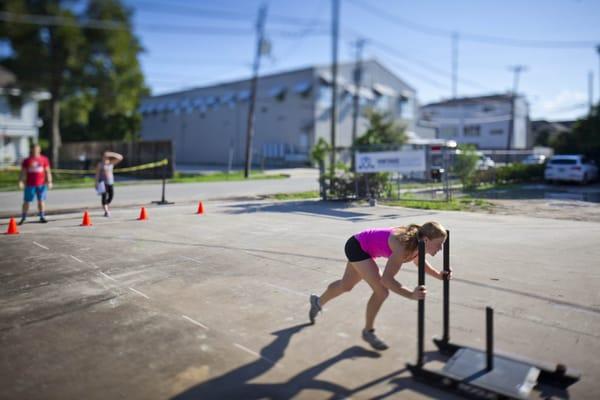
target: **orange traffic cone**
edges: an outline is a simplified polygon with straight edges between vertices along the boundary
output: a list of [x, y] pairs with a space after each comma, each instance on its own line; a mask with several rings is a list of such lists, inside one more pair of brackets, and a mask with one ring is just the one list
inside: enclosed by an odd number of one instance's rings
[[138, 220], [147, 220], [148, 218], [147, 212], [145, 208], [143, 207], [142, 206]]
[[200, 201], [198, 205], [197, 215], [198, 214], [202, 214], [204, 213], [204, 209], [202, 201]]
[[8, 232], [4, 233], [8, 235], [19, 234], [19, 232], [15, 221], [14, 218], [11, 217], [9, 223], [7, 231]]
[[90, 217], [88, 211], [85, 211], [84, 213], [82, 222], [80, 226], [92, 226], [91, 218]]

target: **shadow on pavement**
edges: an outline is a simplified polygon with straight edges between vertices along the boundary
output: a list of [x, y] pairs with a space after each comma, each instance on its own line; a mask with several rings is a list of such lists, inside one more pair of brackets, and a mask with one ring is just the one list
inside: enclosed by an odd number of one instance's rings
[[351, 390], [337, 384], [317, 379], [318, 375], [328, 368], [343, 360], [364, 357], [376, 358], [381, 356], [376, 352], [367, 350], [358, 346], [350, 347], [337, 355], [297, 374], [285, 382], [277, 383], [248, 383], [252, 380], [260, 376], [276, 366], [283, 356], [292, 336], [311, 324], [305, 323], [275, 332], [276, 339], [260, 351], [261, 358], [225, 374], [207, 381], [189, 389], [173, 397], [172, 400], [195, 399], [226, 399], [235, 398], [254, 399], [291, 398], [297, 395], [304, 389], [314, 389], [332, 393], [335, 398], [348, 396]]
[[[407, 389], [438, 399], [441, 391], [415, 381], [409, 376], [399, 376], [407, 372], [406, 368], [402, 368], [354, 388], [349, 388], [334, 382], [318, 379], [319, 375], [329, 368], [344, 360], [352, 360], [358, 358], [380, 358], [380, 353], [357, 346], [352, 346], [342, 351], [335, 356], [321, 362], [291, 377], [287, 381], [276, 383], [249, 383], [274, 368], [281, 361], [293, 335], [299, 332], [312, 324], [305, 323], [271, 333], [277, 337], [260, 351], [261, 358], [222, 375], [199, 384], [173, 397], [172, 400], [207, 399], [230, 399], [234, 398], [253, 399], [287, 399], [296, 397], [304, 390], [314, 390], [329, 393], [330, 397], [324, 394], [320, 398], [341, 399], [356, 395], [371, 387], [382, 384], [384, 389], [391, 387], [388, 391], [372, 398], [383, 399]], [[437, 357], [438, 352], [434, 352], [429, 356], [432, 360]], [[455, 398], [449, 394], [447, 398]]]
[[347, 221], [357, 222], [374, 219], [380, 220], [385, 219], [392, 219], [404, 217], [412, 217], [425, 216], [433, 214], [432, 212], [423, 212], [423, 210], [398, 209], [398, 211], [387, 215], [374, 215], [370, 213], [347, 210], [349, 203], [339, 202], [307, 201], [288, 201], [284, 202], [260, 203], [245, 203], [230, 205], [225, 212], [236, 214], [260, 212], [272, 212], [289, 213], [310, 214], [327, 218], [340, 219]]

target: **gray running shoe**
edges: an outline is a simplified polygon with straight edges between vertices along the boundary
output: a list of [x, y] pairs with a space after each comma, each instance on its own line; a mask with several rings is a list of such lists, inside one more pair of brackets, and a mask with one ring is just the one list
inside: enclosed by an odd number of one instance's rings
[[310, 297], [310, 306], [309, 317], [311, 324], [315, 324], [315, 319], [317, 315], [321, 310], [320, 302], [318, 296], [314, 294], [313, 293]]
[[376, 336], [374, 330], [363, 330], [362, 333], [362, 338], [368, 343], [376, 350], [384, 350], [388, 349], [388, 345]]

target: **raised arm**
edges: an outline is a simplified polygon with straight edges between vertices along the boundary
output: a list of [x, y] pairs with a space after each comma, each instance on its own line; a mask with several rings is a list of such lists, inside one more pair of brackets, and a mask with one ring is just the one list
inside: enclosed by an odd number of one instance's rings
[[105, 153], [107, 157], [111, 158], [111, 162], [114, 166], [115, 165], [117, 164], [123, 160], [123, 156], [121, 154], [114, 152], [108, 151]]

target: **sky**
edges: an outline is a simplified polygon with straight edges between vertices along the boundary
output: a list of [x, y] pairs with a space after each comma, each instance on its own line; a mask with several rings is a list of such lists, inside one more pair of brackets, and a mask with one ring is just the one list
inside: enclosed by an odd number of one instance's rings
[[[338, 45], [339, 62], [354, 62], [356, 55], [355, 44], [358, 38], [366, 39], [362, 58], [376, 59], [415, 89], [421, 104], [452, 98], [452, 75], [453, 33], [457, 33], [458, 97], [510, 92], [514, 86], [514, 65], [526, 67], [519, 75], [517, 91], [528, 99], [531, 119], [568, 120], [584, 116], [589, 108], [589, 73], [593, 74], [593, 101], [597, 104], [600, 98], [600, 55], [596, 47], [600, 45], [600, 0], [533, 0], [529, 1], [437, 0], [340, 0], [340, 35]], [[260, 75], [317, 65], [328, 65], [332, 59], [331, 18], [332, 0], [189, 0], [124, 0], [133, 12], [134, 31], [145, 50], [141, 57], [143, 71], [153, 94], [163, 94], [190, 88], [247, 78], [251, 76], [256, 43], [256, 20], [261, 4], [267, 7], [265, 31], [271, 45], [271, 54], [261, 58]]]

